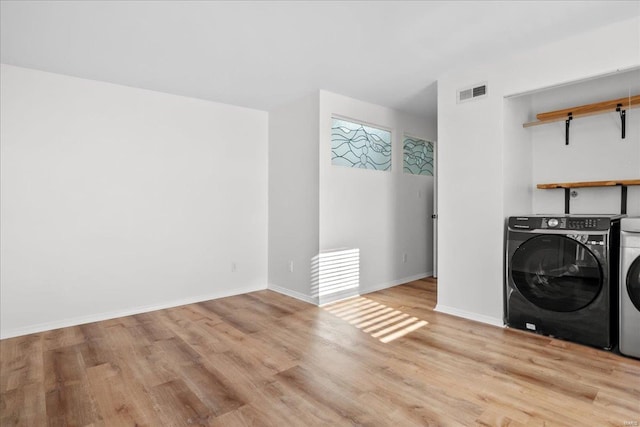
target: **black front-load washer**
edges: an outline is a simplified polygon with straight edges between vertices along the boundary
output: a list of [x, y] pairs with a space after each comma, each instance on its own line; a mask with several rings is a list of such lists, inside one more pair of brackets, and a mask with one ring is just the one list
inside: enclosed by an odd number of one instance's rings
[[508, 218], [505, 249], [506, 254], [505, 301], [505, 324], [510, 327], [526, 330], [599, 348], [611, 349], [616, 345], [617, 333], [617, 268], [619, 260], [619, 239], [620, 215], [534, 215]]

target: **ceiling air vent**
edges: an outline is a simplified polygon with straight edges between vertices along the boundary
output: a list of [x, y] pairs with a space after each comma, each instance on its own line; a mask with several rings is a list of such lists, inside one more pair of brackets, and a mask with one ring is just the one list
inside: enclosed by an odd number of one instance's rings
[[487, 83], [482, 83], [475, 85], [457, 91], [457, 102], [459, 103], [468, 101], [472, 100], [476, 100], [487, 96]]

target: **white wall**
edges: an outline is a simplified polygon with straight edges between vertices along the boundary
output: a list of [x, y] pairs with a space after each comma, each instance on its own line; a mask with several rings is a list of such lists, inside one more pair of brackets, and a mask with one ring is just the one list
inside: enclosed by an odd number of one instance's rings
[[[358, 248], [360, 256], [360, 293], [365, 293], [431, 274], [433, 253], [432, 246], [433, 233], [431, 216], [433, 208], [433, 177], [411, 175], [403, 173], [403, 153], [402, 138], [404, 133], [434, 141], [437, 133], [435, 118], [431, 119], [414, 116], [325, 91], [320, 91], [320, 129], [319, 134], [320, 196], [319, 237], [320, 251], [327, 251], [340, 248]], [[390, 172], [356, 169], [331, 165], [331, 120], [334, 114], [356, 121], [392, 130], [392, 167]], [[407, 253], [407, 263], [402, 263], [402, 256]]]
[[[505, 102], [504, 97], [609, 73], [618, 69], [628, 69], [640, 65], [639, 18], [630, 19], [533, 50], [499, 63], [450, 72], [440, 77], [438, 87], [439, 199], [438, 278], [438, 310], [495, 324], [502, 324], [503, 248], [504, 218], [511, 214], [516, 214], [526, 207], [526, 200], [512, 204], [506, 199], [512, 191], [507, 188], [513, 180], [521, 180], [519, 171], [505, 164], [518, 152], [511, 147], [505, 148], [510, 142], [505, 137]], [[489, 98], [456, 105], [456, 89], [487, 81]], [[526, 167], [522, 172], [527, 175], [533, 170]]]
[[[3, 65], [1, 71], [1, 195], [1, 337], [5, 337], [265, 288], [267, 276], [267, 113], [258, 111]], [[236, 262], [236, 273], [231, 271], [231, 263]]]
[[[504, 131], [500, 82], [487, 73], [480, 73], [463, 79], [464, 85], [454, 79], [439, 81], [438, 96], [438, 141], [439, 145], [438, 172], [438, 292], [437, 310], [490, 323], [501, 324], [502, 298], [501, 294], [503, 217], [504, 208], [502, 135]], [[456, 90], [460, 87], [488, 80], [489, 94], [487, 98], [456, 105]]]
[[[432, 244], [433, 177], [408, 175], [402, 172], [403, 156], [402, 137], [404, 133], [434, 141], [436, 136], [436, 120], [418, 117], [324, 91], [319, 92], [269, 112], [269, 288], [314, 303], [325, 303], [353, 292], [365, 293], [431, 274], [433, 253]], [[331, 119], [334, 114], [357, 121], [392, 129], [393, 147], [392, 172], [382, 172], [331, 166]], [[336, 272], [328, 265], [338, 261], [341, 269], [350, 270], [340, 278], [341, 283], [351, 282], [351, 262], [355, 253], [359, 255], [359, 287], [337, 294], [323, 295], [317, 288], [322, 277], [331, 276]], [[359, 250], [329, 254], [335, 250], [345, 248]], [[407, 254], [407, 263], [402, 262], [402, 254]], [[295, 268], [289, 271], [292, 260]]]
[[[311, 286], [311, 264], [319, 249], [319, 183], [318, 138], [319, 97], [318, 92], [269, 112], [269, 288], [317, 304], [317, 297], [312, 297]], [[289, 270], [293, 261], [293, 271]]]
[[505, 99], [504, 112], [504, 135], [503, 156], [502, 160], [504, 181], [503, 196], [503, 210], [510, 215], [527, 214], [534, 212], [532, 199], [534, 191], [532, 185], [533, 174], [532, 151], [533, 150], [531, 133], [529, 129], [523, 128], [522, 124], [529, 121], [529, 117], [531, 110], [531, 97], [519, 97], [515, 98]]

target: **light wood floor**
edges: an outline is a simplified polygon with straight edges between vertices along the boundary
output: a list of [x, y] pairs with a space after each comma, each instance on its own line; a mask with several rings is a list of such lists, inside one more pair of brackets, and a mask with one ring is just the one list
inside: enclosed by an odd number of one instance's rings
[[523, 332], [488, 326], [434, 312], [436, 281], [425, 279], [326, 307], [318, 308], [267, 290], [175, 308], [0, 341], [0, 424], [30, 426], [170, 426], [197, 425], [220, 426], [269, 425], [275, 426], [410, 425], [611, 426], [637, 425], [640, 421], [640, 361], [599, 350]]

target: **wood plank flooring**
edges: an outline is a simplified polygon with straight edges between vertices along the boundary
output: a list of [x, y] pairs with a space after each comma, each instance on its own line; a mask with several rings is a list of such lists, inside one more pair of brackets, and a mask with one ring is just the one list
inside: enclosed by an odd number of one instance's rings
[[507, 426], [636, 426], [640, 424], [640, 361], [600, 350], [519, 331], [489, 326], [435, 312], [436, 281], [426, 279], [319, 308], [267, 290], [258, 292], [0, 341], [0, 426], [344, 426], [355, 425], [378, 426]]

